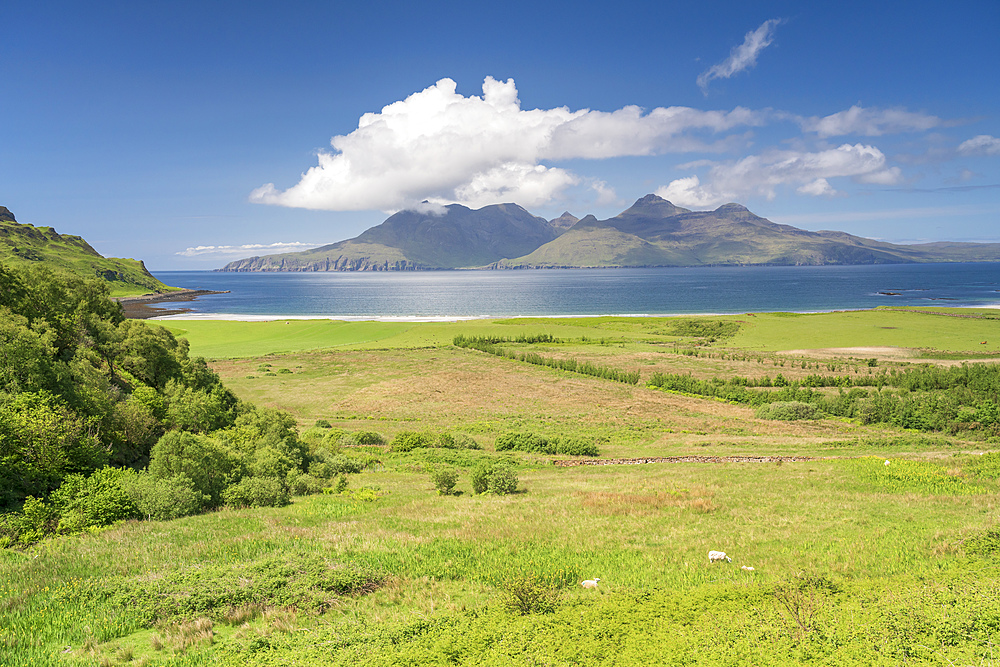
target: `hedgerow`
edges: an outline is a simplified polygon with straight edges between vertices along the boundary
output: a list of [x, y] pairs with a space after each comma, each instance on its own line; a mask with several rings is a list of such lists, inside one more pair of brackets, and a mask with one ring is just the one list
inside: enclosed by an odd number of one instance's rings
[[625, 371], [595, 364], [588, 361], [579, 362], [574, 359], [559, 359], [543, 356], [534, 352], [519, 352], [502, 347], [502, 343], [515, 342], [520, 343], [557, 342], [549, 336], [543, 335], [533, 337], [525, 336], [515, 339], [480, 336], [467, 337], [462, 334], [453, 338], [453, 344], [457, 347], [475, 349], [496, 356], [523, 362], [591, 376], [629, 384], [638, 384], [640, 377], [639, 371]]

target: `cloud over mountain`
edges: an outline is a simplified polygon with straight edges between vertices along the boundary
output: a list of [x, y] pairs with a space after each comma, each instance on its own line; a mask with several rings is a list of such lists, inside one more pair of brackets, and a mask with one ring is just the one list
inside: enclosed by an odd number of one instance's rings
[[889, 185], [898, 183], [902, 177], [898, 167], [886, 167], [886, 156], [876, 147], [859, 144], [844, 144], [836, 148], [815, 152], [775, 150], [733, 161], [712, 164], [708, 172], [708, 181], [703, 184], [697, 175], [675, 180], [657, 190], [656, 194], [680, 206], [709, 207], [728, 202], [744, 200], [748, 196], [759, 195], [773, 200], [779, 187], [785, 185], [797, 185], [797, 193], [815, 196], [829, 196], [837, 193], [827, 179], [839, 177], [850, 177], [861, 183]]
[[324, 210], [399, 210], [420, 202], [461, 203], [473, 207], [510, 200], [529, 207], [546, 203], [567, 187], [586, 182], [599, 197], [607, 197], [607, 185], [600, 181], [586, 181], [568, 169], [543, 164], [554, 160], [589, 159], [720, 150], [702, 137], [706, 134], [723, 133], [738, 127], [762, 126], [768, 114], [738, 107], [730, 111], [704, 111], [686, 107], [657, 108], [647, 113], [635, 105], [610, 112], [566, 108], [522, 110], [513, 79], [501, 81], [486, 77], [482, 96], [462, 96], [453, 80], [445, 78], [426, 89], [360, 118], [357, 130], [331, 139], [332, 152], [320, 152], [317, 165], [308, 170], [297, 184], [283, 191], [269, 183], [251, 192], [252, 202]]

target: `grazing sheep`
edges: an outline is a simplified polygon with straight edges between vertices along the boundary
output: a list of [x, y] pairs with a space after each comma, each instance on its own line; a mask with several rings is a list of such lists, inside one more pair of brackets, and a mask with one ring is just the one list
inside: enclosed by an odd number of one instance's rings
[[710, 551], [708, 555], [710, 562], [719, 562], [723, 560], [728, 562], [732, 562], [731, 558], [727, 556], [725, 552], [718, 551]]
[[598, 578], [594, 578], [594, 579], [582, 581], [581, 584], [584, 588], [592, 589], [596, 589], [598, 586], [598, 582], [602, 579]]
[[754, 572], [755, 568], [751, 566], [742, 565], [741, 568], [742, 570], [750, 572]]
[[890, 461], [889, 460], [885, 460], [884, 464], [885, 466], [889, 466], [890, 465]]

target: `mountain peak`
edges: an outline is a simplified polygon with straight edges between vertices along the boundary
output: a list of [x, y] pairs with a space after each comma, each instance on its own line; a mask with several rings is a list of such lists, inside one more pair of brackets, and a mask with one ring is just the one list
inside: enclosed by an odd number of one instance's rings
[[716, 208], [716, 212], [750, 212], [745, 206], [737, 203], [727, 203]]
[[690, 210], [676, 206], [670, 202], [654, 194], [650, 194], [641, 198], [634, 203], [631, 207], [617, 216], [620, 218], [639, 215], [640, 216], [649, 217], [664, 218], [684, 213], [689, 213]]
[[568, 211], [564, 211], [560, 216], [549, 221], [550, 225], [557, 229], [563, 230], [568, 229], [577, 223], [579, 219]]
[[17, 222], [14, 216], [5, 206], [0, 206], [0, 221], [4, 221]]

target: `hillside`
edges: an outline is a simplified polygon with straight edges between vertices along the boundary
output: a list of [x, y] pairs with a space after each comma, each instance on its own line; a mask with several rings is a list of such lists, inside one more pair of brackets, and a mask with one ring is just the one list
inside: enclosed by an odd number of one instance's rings
[[833, 231], [812, 232], [774, 223], [751, 212], [739, 204], [726, 204], [713, 211], [692, 211], [677, 207], [655, 195], [647, 195], [618, 216], [602, 221], [590, 216], [580, 221], [561, 236], [523, 257], [496, 263], [491, 268], [616, 267], [643, 266], [758, 265], [878, 264], [947, 261], [1000, 261], [1000, 244], [937, 243], [908, 246], [882, 242]]
[[679, 207], [655, 195], [647, 195], [615, 217], [601, 221], [591, 214], [579, 220], [568, 212], [548, 222], [511, 203], [474, 210], [458, 205], [447, 206], [444, 215], [425, 212], [401, 211], [355, 238], [303, 252], [255, 257], [231, 262], [221, 271], [323, 271], [482, 268], [500, 269], [739, 265], [801, 265], [1000, 261], [1000, 244], [938, 242], [915, 245], [896, 245], [836, 231], [813, 232], [771, 222], [732, 202], [712, 211], [693, 211]]
[[[318, 271], [446, 269], [484, 266], [505, 258], [524, 255], [557, 237], [562, 229], [514, 204], [499, 204], [475, 210], [459, 205], [446, 206], [444, 211], [401, 211], [355, 238], [306, 251], [257, 257], [231, 262], [222, 271]], [[558, 225], [565, 225], [569, 220], [564, 216]]]
[[112, 296], [124, 296], [165, 292], [174, 290], [151, 275], [141, 261], [133, 259], [105, 258], [79, 236], [58, 233], [54, 228], [18, 223], [12, 213], [5, 207], [0, 206], [0, 263], [14, 266], [41, 264], [49, 268], [68, 271], [77, 275], [102, 278], [109, 283]]

